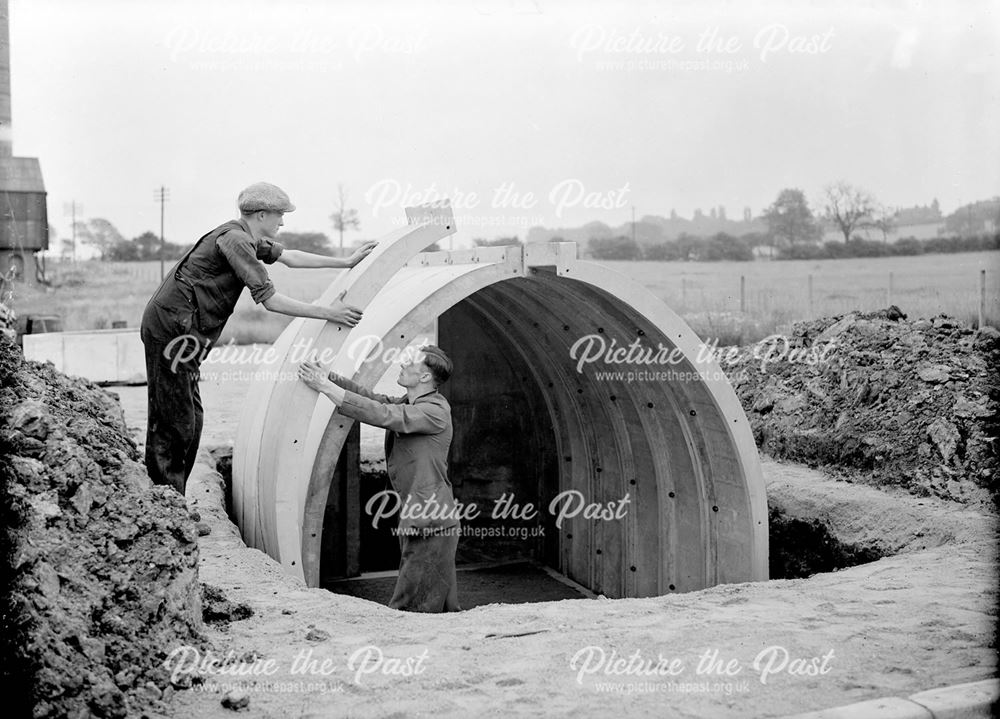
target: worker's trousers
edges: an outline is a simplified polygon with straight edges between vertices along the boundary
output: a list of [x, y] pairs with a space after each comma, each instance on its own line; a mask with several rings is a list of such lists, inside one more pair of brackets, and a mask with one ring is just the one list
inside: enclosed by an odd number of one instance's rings
[[151, 479], [155, 484], [171, 485], [184, 496], [187, 480], [194, 466], [203, 425], [203, 410], [199, 390], [199, 372], [187, 363], [180, 365], [165, 355], [166, 345], [147, 340], [145, 344], [145, 353], [148, 387], [148, 420], [145, 453], [146, 468]]

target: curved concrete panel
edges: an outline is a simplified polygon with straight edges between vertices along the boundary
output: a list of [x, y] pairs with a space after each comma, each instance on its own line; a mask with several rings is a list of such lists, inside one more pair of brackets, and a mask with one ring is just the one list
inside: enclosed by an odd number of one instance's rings
[[[234, 512], [247, 543], [277, 558], [285, 551], [283, 564], [292, 568], [300, 566], [298, 541], [289, 541], [277, 532], [276, 515], [295, 511], [286, 498], [293, 480], [279, 476], [293, 465], [279, 464], [279, 457], [287, 462], [288, 453], [299, 454], [298, 437], [302, 430], [286, 425], [286, 420], [300, 418], [304, 404], [315, 403], [316, 396], [294, 379], [296, 366], [305, 359], [306, 353], [321, 348], [335, 353], [343, 346], [348, 335], [358, 331], [323, 321], [299, 318], [293, 321], [279, 337], [268, 360], [258, 367], [258, 377], [249, 390], [237, 432], [233, 464], [234, 479], [233, 496]], [[455, 232], [454, 220], [448, 202], [406, 209], [408, 225], [382, 238], [375, 250], [352, 270], [340, 275], [316, 303], [329, 306], [343, 291], [345, 303], [367, 308], [375, 296], [414, 254]], [[287, 432], [275, 433], [274, 427], [285, 427]], [[279, 508], [279, 486], [283, 489]]]

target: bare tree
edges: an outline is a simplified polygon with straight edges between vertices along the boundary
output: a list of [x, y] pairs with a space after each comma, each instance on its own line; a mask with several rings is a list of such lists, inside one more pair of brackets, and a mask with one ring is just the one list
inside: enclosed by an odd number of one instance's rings
[[865, 190], [853, 186], [843, 180], [824, 187], [824, 215], [827, 220], [835, 224], [844, 235], [845, 245], [849, 242], [854, 230], [869, 224], [878, 205], [872, 194]]
[[343, 235], [345, 230], [355, 229], [356, 230], [360, 228], [360, 221], [357, 210], [347, 208], [347, 196], [344, 188], [342, 184], [338, 184], [338, 196], [337, 211], [332, 214], [331, 219], [334, 228], [339, 234], [339, 244], [340, 254], [343, 255]]

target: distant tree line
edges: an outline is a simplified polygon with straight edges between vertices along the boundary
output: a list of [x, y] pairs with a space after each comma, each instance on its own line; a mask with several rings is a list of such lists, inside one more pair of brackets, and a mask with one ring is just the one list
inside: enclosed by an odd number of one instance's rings
[[[105, 261], [126, 262], [154, 261], [161, 259], [161, 245], [158, 235], [147, 231], [132, 239], [126, 239], [110, 221], [104, 218], [76, 221], [72, 229], [77, 243], [92, 247], [100, 253], [100, 259]], [[295, 233], [283, 232], [276, 238], [284, 247], [330, 256], [344, 253], [344, 231], [361, 229], [358, 211], [347, 206], [347, 194], [343, 185], [338, 185], [337, 208], [330, 218], [338, 237], [338, 248], [334, 248], [326, 234], [318, 232]], [[163, 243], [163, 260], [177, 260], [190, 248], [191, 244], [176, 244], [168, 241]], [[68, 257], [74, 253], [73, 239], [63, 238], [61, 242], [61, 254]]]
[[[76, 238], [78, 243], [91, 246], [99, 251], [102, 260], [118, 262], [135, 262], [156, 261], [160, 259], [161, 246], [159, 237], [149, 230], [132, 239], [125, 239], [111, 222], [102, 218], [95, 218], [90, 220], [78, 222], [76, 226]], [[329, 256], [337, 253], [326, 234], [315, 232], [300, 233], [282, 232], [276, 240], [289, 249], [296, 249]], [[183, 245], [165, 241], [163, 245], [163, 260], [177, 260], [190, 248], [191, 244]], [[71, 251], [71, 241], [63, 239], [63, 254], [68, 255]]]
[[[602, 260], [691, 261], [749, 261], [755, 259], [755, 247], [771, 247], [769, 238], [758, 232], [736, 237], [721, 232], [707, 239], [683, 234], [675, 240], [651, 245], [642, 246], [628, 237], [591, 239], [586, 249], [592, 258]], [[774, 259], [827, 259], [915, 255], [924, 254], [1000, 250], [1000, 232], [967, 237], [943, 237], [921, 240], [913, 238], [903, 238], [893, 243], [853, 238], [848, 244], [838, 241], [786, 244], [773, 254]]]
[[[878, 202], [870, 192], [841, 180], [824, 188], [820, 214], [815, 216], [801, 189], [785, 188], [762, 215], [768, 230], [735, 236], [720, 232], [707, 238], [682, 233], [675, 240], [640, 243], [628, 236], [589, 239], [587, 249], [592, 258], [606, 260], [698, 261], [750, 261], [760, 253], [776, 259], [823, 259], [890, 256], [977, 251], [1000, 249], [1000, 234], [991, 228], [1000, 227], [1000, 200], [983, 201], [961, 208], [944, 220], [944, 229], [948, 236], [919, 240], [910, 236], [889, 244], [887, 237], [897, 229], [898, 213]], [[822, 241], [824, 223], [843, 235], [843, 241]], [[863, 230], [873, 230], [881, 235], [882, 241], [870, 240], [859, 233]], [[935, 200], [932, 211], [940, 218]]]
[[[87, 220], [77, 221], [73, 228], [76, 244], [93, 247], [99, 252], [101, 260], [124, 262], [157, 260], [160, 256], [160, 241], [158, 236], [151, 232], [145, 232], [135, 238], [126, 239], [110, 221], [104, 218], [94, 218]], [[180, 257], [187, 248], [166, 241], [164, 245], [164, 259], [174, 259]], [[72, 238], [63, 238], [61, 242], [61, 255], [70, 257], [75, 251]]]
[[[784, 188], [761, 216], [767, 230], [735, 236], [722, 231], [707, 237], [681, 233], [673, 240], [663, 240], [663, 230], [645, 223], [633, 223], [630, 236], [590, 237], [586, 249], [591, 258], [606, 260], [697, 261], [749, 261], [762, 254], [777, 259], [818, 259], [947, 253], [1000, 249], [995, 228], [1000, 226], [1000, 198], [972, 203], [943, 218], [947, 236], [923, 240], [908, 237], [889, 244], [887, 237], [897, 229], [899, 214], [878, 202], [870, 192], [841, 180], [825, 187], [815, 215], [801, 189]], [[77, 242], [97, 248], [103, 260], [124, 262], [160, 260], [160, 239], [150, 231], [128, 240], [105, 218], [77, 222], [74, 227]], [[277, 240], [289, 248], [325, 255], [343, 254], [343, 232], [361, 228], [357, 211], [347, 206], [347, 192], [338, 184], [337, 211], [330, 217], [339, 242], [335, 249], [327, 235], [321, 232], [281, 233]], [[492, 239], [474, 238], [475, 246], [523, 245], [517, 236]], [[191, 246], [164, 242], [163, 260], [177, 260]], [[824, 224], [841, 232], [844, 242], [823, 242]], [[859, 232], [874, 230], [882, 235], [882, 242], [868, 240]], [[73, 252], [71, 241], [62, 239], [63, 256]], [[937, 218], [941, 218], [936, 199], [931, 209]], [[725, 219], [724, 207], [711, 215]], [[439, 250], [437, 243], [424, 251]], [[561, 237], [551, 237], [552, 242], [562, 241]]]
[[278, 242], [289, 249], [299, 250], [321, 255], [332, 256], [339, 254], [332, 246], [329, 238], [326, 234], [319, 232], [296, 233], [282, 232], [277, 237]]
[[853, 239], [847, 244], [839, 242], [825, 242], [821, 244], [800, 244], [782, 248], [777, 255], [777, 259], [827, 259], [892, 256], [907, 256], [937, 253], [953, 253], [996, 250], [1000, 250], [1000, 233], [963, 237], [941, 237], [921, 240], [912, 237], [902, 238], [892, 243], [861, 239]]
[[[498, 246], [519, 245], [523, 244], [517, 236], [510, 237], [501, 237], [490, 240], [482, 238], [474, 238], [473, 243], [477, 246], [489, 247]], [[551, 241], [559, 241], [558, 239], [554, 239]]]
[[[130, 240], [119, 237], [110, 244], [102, 253], [102, 259], [119, 262], [131, 262], [154, 261], [160, 259], [160, 240], [153, 232], [146, 232]], [[277, 241], [289, 249], [296, 249], [329, 256], [336, 254], [328, 236], [322, 233], [295, 233], [283, 232], [277, 237]], [[168, 260], [177, 260], [189, 249], [191, 245], [180, 245], [165, 241], [163, 259]], [[100, 245], [94, 245], [101, 249]]]
[[[160, 260], [160, 237], [148, 231], [130, 240], [118, 239], [107, 250], [102, 259], [118, 262], [139, 262]], [[169, 242], [163, 242], [163, 260], [175, 260], [180, 258], [188, 248], [184, 246]]]
[[589, 255], [595, 259], [606, 260], [694, 261], [719, 261], [723, 260], [744, 261], [754, 260], [754, 243], [760, 240], [760, 236], [755, 234], [735, 237], [722, 232], [707, 238], [703, 238], [683, 233], [675, 240], [643, 246], [626, 236], [610, 238], [596, 238], [589, 240], [587, 248]]

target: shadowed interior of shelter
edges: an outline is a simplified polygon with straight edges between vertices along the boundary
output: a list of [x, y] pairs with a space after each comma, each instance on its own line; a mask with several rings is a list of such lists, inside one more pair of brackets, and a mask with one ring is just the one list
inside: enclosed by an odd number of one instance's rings
[[[555, 438], [543, 392], [525, 356], [501, 337], [472, 301], [463, 301], [442, 315], [438, 324], [439, 343], [452, 359], [457, 370], [441, 390], [451, 405], [455, 433], [449, 459], [449, 474], [457, 500], [468, 510], [474, 507], [477, 517], [462, 520], [464, 531], [457, 554], [458, 566], [474, 567], [475, 575], [461, 575], [460, 586], [503, 587], [504, 602], [515, 596], [525, 601], [583, 596], [580, 592], [554, 579], [534, 564], [558, 567], [558, 534], [547, 508], [557, 492], [558, 480]], [[359, 501], [346, 503], [347, 461], [353, 461], [350, 438], [329, 493], [321, 564], [322, 586], [356, 595], [363, 585], [335, 581], [349, 565], [357, 566], [362, 575], [396, 569], [399, 559], [395, 516], [381, 519], [376, 528], [365, 509], [371, 499], [391, 486], [384, 472], [362, 472], [358, 485]], [[341, 528], [360, 524], [359, 542], [351, 545]], [[360, 512], [359, 518], [347, 520], [346, 511]], [[359, 554], [356, 561], [345, 558], [348, 551]], [[377, 596], [382, 584], [374, 584], [372, 589]], [[485, 595], [476, 604], [489, 602]]]
[[[528, 277], [515, 278], [483, 288], [446, 310], [438, 320], [438, 344], [452, 357], [457, 371], [441, 389], [451, 404], [455, 430], [448, 471], [459, 503], [477, 508], [477, 517], [466, 521], [457, 559], [466, 564], [532, 562], [522, 567], [548, 567], [590, 591], [611, 597], [646, 596], [696, 589], [719, 581], [741, 562], [739, 543], [733, 540], [750, 515], [737, 494], [722, 491], [738, 473], [735, 454], [717, 441], [710, 451], [708, 434], [725, 430], [717, 416], [699, 417], [699, 409], [709, 403], [689, 361], [676, 362], [676, 381], [635, 382], [614, 373], [599, 375], [578, 365], [579, 339], [591, 336], [625, 345], [637, 338], [650, 345], [673, 346], [666, 334], [619, 300], [581, 282], [538, 269]], [[327, 587], [334, 578], [393, 569], [398, 558], [390, 525], [373, 532], [364, 507], [368, 498], [388, 485], [385, 481], [364, 482], [356, 489], [346, 489], [353, 471], [342, 460], [329, 493], [321, 574]], [[583, 515], [585, 504], [607, 513], [622, 508], [617, 517]], [[353, 545], [341, 529], [363, 525]], [[348, 501], [347, 493], [360, 491], [359, 501]], [[720, 504], [728, 521], [720, 521]], [[719, 544], [728, 545], [720, 559]]]

